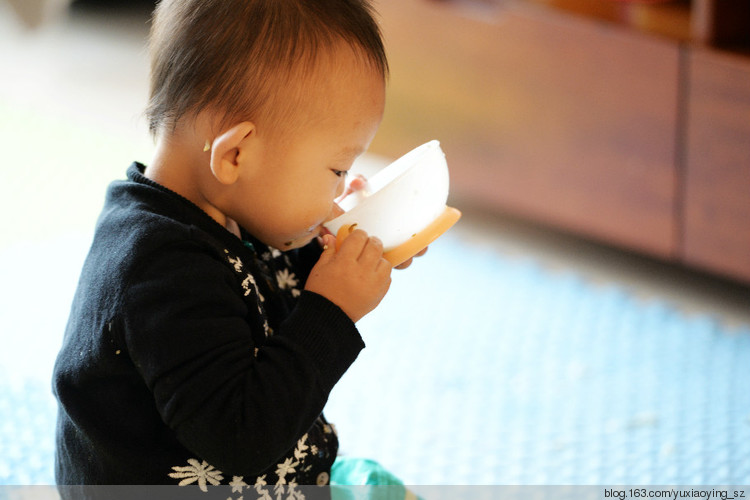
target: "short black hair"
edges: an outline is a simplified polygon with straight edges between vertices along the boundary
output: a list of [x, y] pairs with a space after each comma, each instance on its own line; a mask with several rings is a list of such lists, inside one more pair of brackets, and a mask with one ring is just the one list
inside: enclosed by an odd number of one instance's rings
[[319, 56], [344, 41], [386, 78], [388, 73], [388, 65], [381, 33], [369, 0], [161, 0], [157, 5], [153, 16], [150, 40], [151, 69], [150, 98], [147, 113], [150, 130], [154, 135], [167, 128], [174, 128], [183, 116], [190, 114], [196, 115], [204, 109], [212, 109], [224, 116], [224, 122], [256, 119], [259, 114], [273, 115], [274, 98], [284, 92], [278, 89], [313, 67]]

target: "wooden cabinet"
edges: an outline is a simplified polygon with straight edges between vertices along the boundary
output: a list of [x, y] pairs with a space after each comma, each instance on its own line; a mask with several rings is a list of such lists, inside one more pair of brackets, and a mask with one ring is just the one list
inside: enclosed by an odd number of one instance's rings
[[684, 218], [683, 256], [686, 263], [750, 281], [750, 59], [706, 50], [691, 50], [688, 57], [689, 84], [687, 97]]
[[[731, 104], [750, 87], [745, 73], [721, 80], [730, 86], [713, 93], [688, 83], [690, 78], [709, 86], [720, 63], [708, 61], [712, 50], [693, 50], [691, 39], [699, 28], [706, 38], [716, 30], [705, 2], [672, 2], [658, 6], [584, 0], [515, 1], [511, 0], [377, 0], [392, 70], [384, 121], [371, 150], [394, 157], [429, 139], [440, 139], [451, 166], [451, 193], [456, 204], [469, 203], [519, 216], [672, 261], [680, 261], [750, 281], [750, 276], [736, 264], [750, 255], [750, 243], [736, 226], [750, 218], [740, 207], [750, 199], [750, 185], [740, 192], [744, 146], [736, 138], [750, 135], [736, 126], [748, 112]], [[734, 246], [734, 263], [717, 266], [698, 249], [707, 224], [716, 228], [716, 220], [706, 220], [708, 211], [725, 222], [734, 238], [724, 246]], [[729, 121], [712, 129], [714, 136], [733, 145], [722, 167], [717, 166], [705, 129], [718, 120], [704, 93], [723, 99], [735, 116], [721, 115]], [[718, 196], [725, 200], [724, 212], [699, 199]], [[737, 201], [727, 205], [723, 184], [734, 186]], [[704, 176], [712, 178], [711, 188], [700, 188]], [[700, 18], [691, 14], [691, 9], [703, 11]], [[702, 130], [699, 117], [707, 113]]]
[[632, 37], [627, 32], [573, 17], [548, 16], [544, 11], [509, 9], [484, 11], [482, 20], [465, 15], [452, 5], [440, 6], [425, 0], [380, 0], [392, 69], [386, 116], [373, 148], [394, 156], [422, 140], [438, 138], [450, 159], [453, 195], [665, 257], [672, 256], [675, 250], [675, 221], [674, 217], [675, 159], [674, 130], [676, 125], [678, 48], [659, 39]]

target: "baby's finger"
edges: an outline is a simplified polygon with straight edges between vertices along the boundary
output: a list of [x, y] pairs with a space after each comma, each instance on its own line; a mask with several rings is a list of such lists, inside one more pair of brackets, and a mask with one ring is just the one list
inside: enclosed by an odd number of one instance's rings
[[376, 267], [376, 271], [386, 273], [390, 273], [393, 268], [394, 270], [393, 264], [385, 258], [381, 257], [378, 262]]
[[340, 256], [357, 260], [368, 241], [368, 236], [366, 232], [360, 229], [356, 229], [344, 239], [340, 246], [338, 253]]
[[372, 262], [377, 267], [378, 261], [382, 258], [383, 252], [383, 243], [378, 237], [370, 237], [367, 241], [363, 248], [358, 260], [364, 263]]
[[342, 201], [348, 196], [355, 192], [360, 191], [366, 188], [368, 183], [367, 179], [361, 174], [359, 174], [349, 182], [343, 194], [338, 197], [334, 202], [339, 203]]
[[367, 185], [367, 179], [363, 175], [359, 174], [350, 181], [347, 191], [350, 195], [353, 192], [358, 191], [364, 189]]
[[322, 251], [318, 261], [319, 262], [328, 263], [336, 254], [336, 241], [334, 235], [327, 234], [322, 236], [318, 237], [319, 243], [321, 247]]
[[395, 269], [402, 270], [407, 268], [412, 264], [413, 258], [409, 258], [409, 259], [400, 264], [396, 266], [395, 265]]
[[336, 248], [336, 238], [331, 234], [326, 234], [320, 237], [323, 253], [335, 254]]
[[425, 247], [413, 257], [396, 266], [395, 265], [395, 269], [402, 270], [407, 268], [413, 263], [413, 259], [419, 257], [423, 256], [427, 251], [429, 247]]

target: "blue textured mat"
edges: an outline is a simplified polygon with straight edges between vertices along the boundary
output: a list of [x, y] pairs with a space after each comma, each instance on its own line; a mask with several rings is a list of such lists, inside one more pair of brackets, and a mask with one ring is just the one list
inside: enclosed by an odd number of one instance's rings
[[[393, 287], [380, 308], [359, 324], [368, 346], [332, 394], [327, 413], [338, 429], [344, 454], [376, 458], [408, 484], [750, 484], [750, 326], [729, 330], [707, 317], [688, 317], [663, 302], [642, 302], [617, 286], [594, 286], [571, 274], [550, 273], [532, 262], [509, 259], [447, 238], [442, 239], [408, 271], [395, 273]], [[0, 484], [43, 484], [52, 482], [54, 406], [47, 379], [10, 377], [0, 378]]]
[[707, 317], [688, 317], [660, 302], [643, 303], [619, 288], [593, 286], [570, 274], [552, 274], [529, 262], [507, 259], [443, 238], [413, 269], [395, 277], [392, 290], [378, 311], [360, 324], [369, 347], [335, 390], [329, 406], [329, 418], [338, 423], [345, 453], [376, 457], [410, 484], [713, 484], [750, 482], [750, 326], [729, 332]]

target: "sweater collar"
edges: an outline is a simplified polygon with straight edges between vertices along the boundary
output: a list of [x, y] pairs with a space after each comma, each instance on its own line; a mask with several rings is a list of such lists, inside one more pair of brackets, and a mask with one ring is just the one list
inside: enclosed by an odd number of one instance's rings
[[133, 162], [127, 170], [127, 178], [132, 182], [153, 188], [163, 193], [184, 207], [196, 224], [230, 246], [235, 247], [239, 246], [258, 255], [263, 252], [271, 249], [263, 243], [240, 226], [241, 240], [211, 217], [203, 210], [191, 201], [170, 189], [152, 180], [145, 176], [146, 166], [139, 162]]

